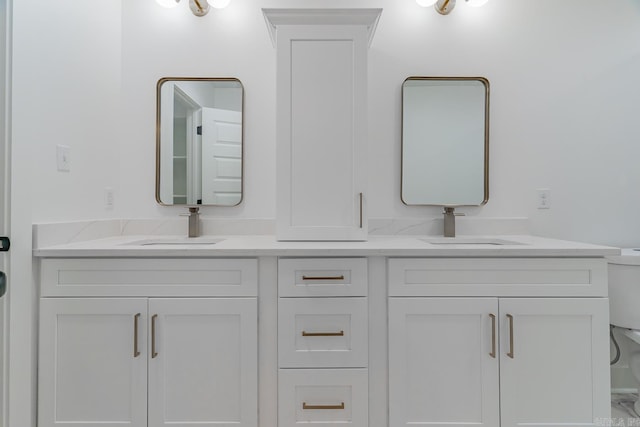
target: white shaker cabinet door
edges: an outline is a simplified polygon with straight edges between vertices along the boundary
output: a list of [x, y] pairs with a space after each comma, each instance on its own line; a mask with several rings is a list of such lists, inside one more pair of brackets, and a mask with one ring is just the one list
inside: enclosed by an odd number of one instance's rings
[[501, 402], [502, 419], [501, 427], [562, 425], [568, 427], [601, 425], [602, 420], [610, 418], [609, 382], [608, 300], [604, 298], [548, 298], [544, 299], [521, 298], [517, 299], [500, 299], [501, 350], [500, 354]]
[[245, 427], [256, 427], [257, 420], [257, 298], [233, 298], [159, 299], [149, 300], [149, 427], [167, 426], [176, 427], [188, 426]]
[[147, 427], [146, 399], [147, 393], [146, 315], [147, 299], [65, 298], [61, 299], [42, 299], [40, 316], [39, 404], [38, 427], [75, 427], [79, 426], [120, 427]]
[[473, 426], [495, 427], [499, 425], [499, 365], [497, 353], [497, 328], [498, 300], [494, 298], [389, 298], [389, 425], [395, 427], [412, 426], [454, 427]]
[[277, 150], [277, 240], [366, 240], [367, 234], [365, 185], [367, 180], [366, 159], [366, 128], [367, 54], [368, 28], [363, 25], [326, 26], [322, 25], [296, 25], [279, 28], [277, 34], [278, 91], [277, 118], [278, 145]]

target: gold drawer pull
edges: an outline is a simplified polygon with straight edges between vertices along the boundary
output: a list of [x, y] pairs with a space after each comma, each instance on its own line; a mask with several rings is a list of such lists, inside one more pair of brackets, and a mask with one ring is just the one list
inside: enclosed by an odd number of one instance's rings
[[344, 275], [336, 276], [306, 276], [302, 275], [302, 280], [345, 280]]
[[303, 402], [302, 406], [303, 410], [340, 410], [345, 409], [345, 405], [344, 402], [340, 402], [342, 403], [338, 405], [309, 405], [305, 402]]
[[306, 337], [335, 336], [344, 336], [344, 331], [342, 330], [338, 332], [310, 332], [302, 331], [302, 336]]

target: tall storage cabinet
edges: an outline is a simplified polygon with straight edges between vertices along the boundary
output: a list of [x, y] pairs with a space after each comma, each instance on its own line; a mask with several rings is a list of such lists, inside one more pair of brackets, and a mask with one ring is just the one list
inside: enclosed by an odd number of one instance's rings
[[302, 9], [265, 9], [264, 12], [277, 49], [277, 236], [279, 240], [367, 240], [366, 194], [367, 70], [367, 48], [380, 13], [379, 9], [306, 10]]

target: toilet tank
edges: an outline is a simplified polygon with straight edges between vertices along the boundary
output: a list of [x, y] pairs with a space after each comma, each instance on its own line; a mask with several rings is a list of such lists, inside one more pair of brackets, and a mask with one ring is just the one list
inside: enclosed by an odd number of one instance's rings
[[610, 323], [617, 326], [640, 330], [640, 249], [623, 249], [620, 256], [616, 256], [608, 257], [608, 281], [610, 312]]

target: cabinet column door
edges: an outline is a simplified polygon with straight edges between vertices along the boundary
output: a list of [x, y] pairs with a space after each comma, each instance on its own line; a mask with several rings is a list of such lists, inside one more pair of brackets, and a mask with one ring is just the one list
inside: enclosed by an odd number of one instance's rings
[[74, 299], [42, 299], [40, 314], [39, 405], [38, 427], [75, 427], [79, 426], [120, 427], [147, 427], [146, 406], [147, 386], [146, 325], [147, 299], [78, 298]]
[[389, 425], [394, 427], [409, 426], [460, 427], [469, 425], [495, 427], [499, 424], [497, 336], [497, 319], [498, 301], [494, 298], [389, 298]]
[[190, 426], [243, 427], [256, 427], [257, 421], [257, 298], [200, 298], [196, 299], [152, 299], [149, 304], [149, 427], [169, 426], [174, 427]]
[[608, 300], [604, 298], [552, 299], [521, 298], [517, 299], [500, 299], [501, 347], [501, 427], [562, 425], [566, 427], [577, 426], [594, 426], [610, 417], [609, 390]]
[[366, 192], [365, 188], [367, 180], [366, 165], [367, 68], [368, 28], [364, 25], [296, 25], [280, 27], [277, 32], [278, 93], [277, 102], [277, 185], [277, 240], [367, 240]]

